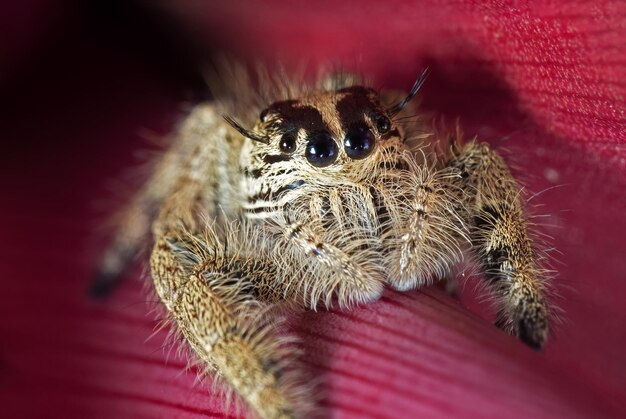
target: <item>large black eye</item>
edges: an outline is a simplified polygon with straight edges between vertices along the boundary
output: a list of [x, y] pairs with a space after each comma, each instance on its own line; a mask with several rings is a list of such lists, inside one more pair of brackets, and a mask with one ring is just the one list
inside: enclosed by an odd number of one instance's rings
[[325, 167], [330, 165], [336, 160], [338, 153], [338, 147], [328, 132], [322, 131], [311, 134], [306, 149], [305, 156], [310, 164], [316, 167]]
[[351, 127], [348, 131], [344, 141], [344, 147], [347, 155], [353, 159], [362, 159], [368, 156], [374, 150], [375, 138], [373, 134], [365, 124], [359, 124]]
[[280, 150], [284, 153], [290, 153], [294, 151], [296, 147], [296, 140], [295, 136], [291, 133], [286, 133], [282, 135], [280, 140], [279, 145]]
[[266, 122], [266, 119], [268, 115], [269, 111], [268, 109], [264, 109], [260, 114], [260, 116], [259, 117], [261, 122]]

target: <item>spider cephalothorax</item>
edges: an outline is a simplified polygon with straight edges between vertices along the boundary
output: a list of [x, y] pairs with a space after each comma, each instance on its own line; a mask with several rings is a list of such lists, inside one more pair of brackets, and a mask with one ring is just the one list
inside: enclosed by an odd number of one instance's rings
[[289, 417], [303, 412], [305, 398], [284, 370], [285, 354], [271, 319], [272, 307], [285, 304], [315, 309], [320, 303], [330, 306], [335, 300], [343, 307], [378, 299], [385, 283], [403, 291], [449, 276], [452, 267], [469, 253], [485, 271], [485, 278], [499, 306], [498, 325], [534, 348], [541, 348], [547, 339], [548, 313], [536, 254], [528, 234], [519, 188], [502, 159], [485, 144], [476, 142], [436, 144], [439, 138], [413, 119], [397, 117], [423, 83], [423, 74], [405, 99], [398, 103], [388, 103], [373, 89], [358, 85], [328, 89], [312, 89], [299, 97], [266, 104], [252, 128], [245, 128], [229, 116], [222, 120], [215, 104], [199, 105], [183, 125], [177, 139], [156, 168], [154, 176], [131, 206], [126, 224], [104, 262], [104, 277], [112, 277], [151, 226], [136, 221], [150, 219], [154, 241], [151, 266], [155, 289], [193, 352], [224, 379], [256, 412], [265, 417]]
[[[254, 140], [243, 146], [240, 163], [245, 175], [241, 178], [242, 206], [247, 219], [269, 221], [278, 216], [301, 222], [322, 230], [315, 235], [329, 245], [343, 237], [359, 237], [363, 248], [359, 253], [372, 252], [368, 257], [378, 268], [373, 274], [377, 285], [386, 282], [403, 290], [446, 275], [451, 265], [461, 259], [461, 239], [467, 242], [467, 228], [462, 220], [463, 197], [454, 181], [460, 175], [452, 169], [434, 168], [424, 152], [425, 144], [416, 145], [408, 142], [407, 126], [394, 122], [393, 116], [401, 109], [383, 106], [376, 91], [359, 85], [332, 91], [315, 92], [300, 99], [276, 102], [261, 112], [260, 120], [252, 131], [241, 130], [242, 134]], [[375, 298], [380, 289], [378, 285], [375, 294], [369, 295], [358, 289], [359, 295], [348, 299], [365, 301]]]

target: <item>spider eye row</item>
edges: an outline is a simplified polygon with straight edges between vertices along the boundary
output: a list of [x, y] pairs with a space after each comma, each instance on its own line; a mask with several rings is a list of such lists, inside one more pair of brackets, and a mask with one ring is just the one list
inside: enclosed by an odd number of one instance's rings
[[[313, 132], [309, 135], [305, 150], [305, 157], [310, 164], [316, 167], [325, 167], [330, 165], [336, 161], [339, 153], [338, 146], [328, 131], [321, 130]], [[345, 151], [348, 156], [355, 160], [363, 159], [373, 152], [375, 144], [375, 136], [365, 124], [358, 124], [351, 127], [346, 134], [343, 142]], [[292, 132], [283, 133], [280, 138], [278, 146], [282, 153], [289, 154], [295, 151], [296, 147], [296, 138]]]
[[[327, 167], [336, 161], [339, 153], [338, 146], [331, 136], [329, 132], [322, 130], [311, 133], [306, 144], [305, 155], [308, 162], [315, 167]], [[344, 150], [351, 159], [358, 160], [363, 159], [370, 155], [374, 150], [376, 139], [374, 134], [365, 123], [357, 123], [350, 126], [343, 141]], [[292, 132], [284, 132], [280, 138], [278, 146], [282, 153], [288, 154], [294, 152], [296, 148], [296, 135]], [[383, 134], [389, 131], [391, 127], [391, 123], [387, 117], [381, 115], [373, 119], [379, 132]]]

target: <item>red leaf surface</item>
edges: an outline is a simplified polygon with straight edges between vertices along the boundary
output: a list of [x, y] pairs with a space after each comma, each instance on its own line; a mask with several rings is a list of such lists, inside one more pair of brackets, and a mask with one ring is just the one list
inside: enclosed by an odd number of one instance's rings
[[[186, 360], [163, 348], [165, 331], [147, 340], [155, 326], [137, 270], [107, 301], [90, 301], [84, 291], [103, 246], [96, 233], [118, 205], [105, 185], [113, 179], [124, 179], [124, 169], [137, 164], [131, 152], [144, 147], [139, 130], [167, 134], [181, 114], [182, 89], [194, 85], [184, 67], [219, 50], [252, 61], [257, 59], [292, 66], [303, 61], [330, 63], [372, 75], [379, 86], [407, 89], [421, 68], [428, 65], [431, 74], [423, 90], [422, 109], [452, 123], [458, 117], [467, 136], [477, 135], [501, 149], [532, 191], [546, 191], [532, 200], [536, 214], [547, 214], [539, 231], [554, 237], [552, 244], [559, 250], [555, 302], [564, 314], [545, 352], [536, 353], [492, 327], [486, 307], [467, 297], [461, 303], [434, 289], [405, 293], [387, 292], [379, 302], [347, 312], [306, 313], [295, 326], [305, 349], [306, 368], [319, 379], [325, 413], [340, 417], [620, 417], [626, 416], [626, 280], [625, 237], [626, 109], [626, 8], [622, 2], [469, 2], [368, 1], [364, 2], [227, 2], [216, 4], [188, 0], [164, 2], [160, 10], [139, 2], [120, 19], [117, 8], [71, 10], [62, 0], [53, 18], [59, 33], [42, 41], [41, 20], [7, 12], [0, 20], [23, 22], [11, 52], [1, 56], [0, 69], [11, 68], [12, 78], [1, 79], [6, 102], [0, 120], [0, 137], [6, 140], [0, 176], [2, 200], [0, 215], [0, 399], [3, 418], [162, 417], [223, 416], [223, 401], [203, 383], [194, 385], [195, 371], [182, 373]], [[175, 38], [141, 37], [141, 29], [159, 27], [157, 16], [178, 30]], [[184, 52], [175, 61], [171, 52], [179, 46]], [[117, 32], [107, 25], [122, 24], [126, 29]], [[104, 201], [108, 210], [93, 210]], [[133, 21], [144, 25], [133, 32]]]

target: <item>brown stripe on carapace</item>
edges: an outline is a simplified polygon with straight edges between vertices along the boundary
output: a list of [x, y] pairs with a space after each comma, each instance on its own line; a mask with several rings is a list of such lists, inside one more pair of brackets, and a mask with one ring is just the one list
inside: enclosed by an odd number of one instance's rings
[[342, 89], [338, 92], [346, 94], [338, 101], [336, 106], [342, 125], [345, 128], [356, 122], [360, 122], [364, 120], [364, 114], [373, 114], [380, 107], [375, 98], [375, 92], [373, 89], [360, 86], [353, 86], [353, 87]]
[[258, 169], [252, 169], [244, 168], [243, 172], [246, 177], [257, 178], [261, 177], [262, 173], [262, 170], [257, 168]]
[[[243, 168], [243, 174], [247, 177], [257, 179], [264, 175], [264, 168], [257, 168], [253, 169], [247, 168]], [[277, 169], [272, 171], [272, 174], [276, 176], [288, 174], [294, 172], [293, 168], [286, 169], [282, 168]], [[267, 162], [270, 164], [272, 162]]]
[[263, 157], [263, 161], [268, 164], [274, 164], [280, 162], [288, 161], [292, 158], [291, 157], [290, 155], [286, 155], [283, 154], [279, 155], [266, 155]]
[[328, 130], [324, 122], [321, 113], [315, 108], [311, 106], [301, 105], [299, 102], [292, 100], [273, 103], [268, 109], [268, 113], [276, 113], [283, 122], [280, 129], [287, 131], [297, 131], [300, 127], [309, 132], [320, 130]]
[[244, 211], [249, 214], [257, 214], [265, 212], [273, 212], [278, 210], [280, 208], [277, 206], [259, 206], [261, 207], [249, 208], [245, 208]]
[[279, 198], [284, 192], [300, 188], [305, 182], [302, 180], [297, 180], [281, 187], [274, 191], [270, 189], [263, 192], [260, 192], [248, 198], [248, 203], [254, 203], [259, 200], [267, 201], [271, 198]]

